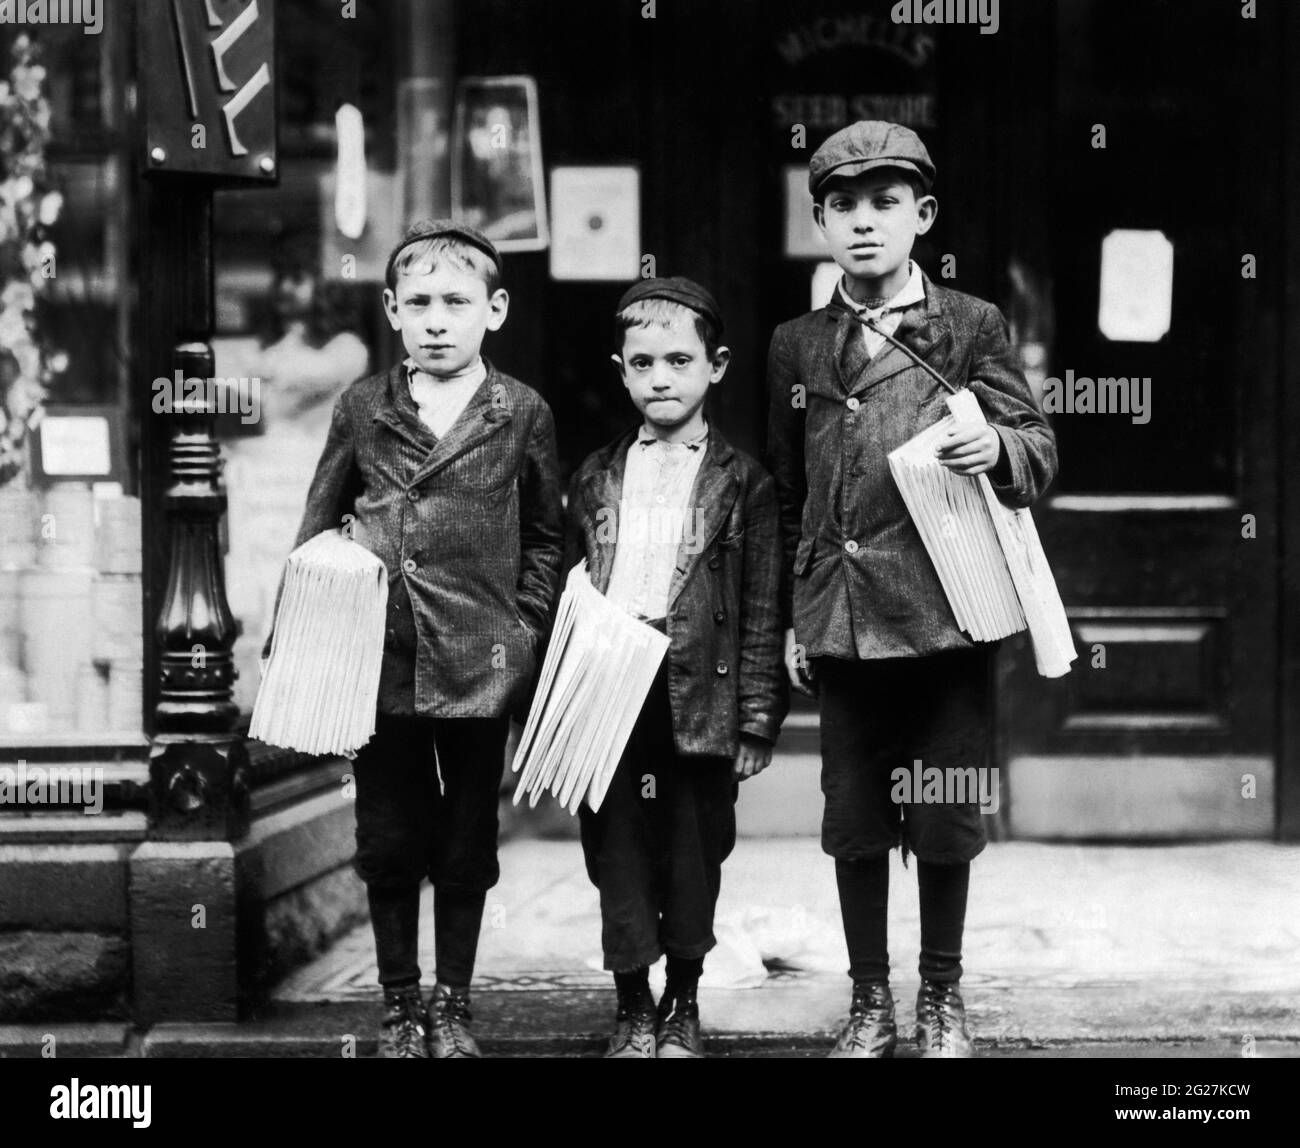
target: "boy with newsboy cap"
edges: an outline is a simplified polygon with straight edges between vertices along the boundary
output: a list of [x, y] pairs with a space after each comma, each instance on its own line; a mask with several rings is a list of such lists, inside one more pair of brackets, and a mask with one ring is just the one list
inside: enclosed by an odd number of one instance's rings
[[1055, 440], [1014, 360], [1003, 317], [994, 305], [934, 284], [909, 257], [913, 244], [935, 222], [934, 165], [917, 134], [898, 124], [862, 120], [834, 134], [813, 155], [808, 176], [816, 220], [842, 273], [831, 304], [777, 327], [769, 352], [770, 415], [767, 460], [779, 489], [786, 579], [783, 588], [786, 669], [794, 688], [819, 695], [825, 804], [821, 844], [834, 861], [853, 985], [851, 1012], [832, 1057], [889, 1057], [897, 1044], [886, 935], [890, 848], [897, 843], [917, 856], [921, 944], [915, 1036], [925, 1058], [973, 1055], [958, 986], [970, 864], [987, 842], [978, 805], [971, 803], [900, 804], [892, 800], [895, 770], [985, 768], [991, 721], [990, 658], [995, 644], [977, 644], [958, 629], [937, 574], [888, 470], [887, 454], [948, 413], [941, 386], [886, 336], [898, 340], [954, 385], [972, 389], [989, 423], [958, 423], [937, 450], [939, 462], [957, 475], [985, 474], [1007, 506], [1025, 507], [1040, 496], [1057, 471]]
[[[642, 423], [588, 458], [573, 476], [568, 503], [566, 567], [586, 558], [591, 583], [621, 608], [667, 634], [670, 646], [598, 813], [581, 807], [582, 843], [589, 875], [600, 891], [604, 966], [614, 974], [618, 1005], [608, 1056], [616, 1058], [692, 1058], [703, 1056], [696, 991], [706, 953], [714, 946], [713, 921], [722, 863], [734, 847], [737, 782], [766, 768], [786, 707], [777, 598], [780, 560], [776, 497], [772, 479], [753, 459], [733, 448], [705, 416], [705, 398], [727, 369], [730, 351], [720, 344], [722, 320], [710, 292], [687, 278], [649, 279], [630, 287], [617, 306], [615, 362]], [[648, 967], [667, 953], [667, 986], [657, 1010], [649, 988]]]
[[[358, 381], [338, 399], [296, 544], [341, 526], [384, 561], [389, 576], [388, 614], [375, 734], [356, 756], [357, 871], [367, 888], [385, 1011], [380, 1033], [380, 1056], [394, 1058], [466, 1058], [480, 1055], [470, 1031], [469, 992], [486, 892], [498, 881], [497, 809], [509, 715], [522, 707], [558, 585], [563, 529], [553, 418], [539, 394], [492, 366], [479, 354], [485, 332], [501, 328], [509, 308], [497, 248], [479, 231], [446, 220], [414, 225], [388, 259], [384, 303], [391, 327], [400, 332], [407, 357], [386, 372]], [[421, 882], [427, 876], [433, 885], [437, 979], [427, 1012], [421, 994], [417, 948]]]

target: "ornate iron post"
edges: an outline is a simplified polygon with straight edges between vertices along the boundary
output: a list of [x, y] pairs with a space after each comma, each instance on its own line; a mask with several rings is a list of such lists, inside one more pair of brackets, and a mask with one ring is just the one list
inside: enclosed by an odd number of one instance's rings
[[135, 8], [143, 129], [141, 140], [141, 363], [153, 397], [134, 396], [141, 420], [146, 616], [155, 620], [146, 658], [146, 715], [151, 741], [149, 837], [129, 857], [134, 1012], [138, 1021], [231, 1021], [237, 1018], [241, 987], [240, 942], [247, 906], [236, 845], [247, 832], [246, 750], [234, 727], [238, 711], [232, 700], [234, 624], [226, 597], [218, 529], [227, 504], [220, 482], [221, 456], [214, 429], [212, 201], [214, 188], [225, 183], [276, 179], [273, 0], [140, 0]]
[[218, 529], [227, 504], [220, 483], [220, 449], [214, 433], [214, 361], [210, 342], [213, 309], [212, 194], [217, 185], [276, 179], [273, 0], [206, 0], [199, 4], [168, 0], [142, 0], [138, 30], [144, 113], [143, 164], [151, 186], [147, 201], [146, 301], [156, 363], [166, 340], [171, 402], [146, 414], [146, 469], [161, 497], [162, 520], [168, 540], [164, 578], [156, 549], [152, 601], [156, 611], [153, 702], [156, 731], [150, 765], [152, 839], [233, 840], [247, 828], [247, 796], [241, 772], [247, 755], [232, 731], [238, 712], [233, 700], [235, 626], [226, 598]]

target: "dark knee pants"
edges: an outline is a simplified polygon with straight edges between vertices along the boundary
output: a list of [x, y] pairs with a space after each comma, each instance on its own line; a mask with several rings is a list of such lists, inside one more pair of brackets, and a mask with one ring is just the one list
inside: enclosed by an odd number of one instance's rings
[[[899, 801], [898, 796], [915, 792], [910, 780], [919, 759], [923, 781], [932, 766], [944, 771], [974, 768], [986, 787], [993, 779], [988, 773], [991, 712], [991, 647], [980, 647], [920, 657], [859, 661], [819, 658], [816, 663], [821, 712], [822, 788], [826, 798], [821, 841], [826, 854], [848, 860], [875, 857], [900, 844], [927, 862], [957, 863], [971, 860], [984, 849], [987, 838], [976, 789], [945, 790], [945, 796], [969, 796], [967, 801]], [[901, 768], [908, 772], [907, 786], [900, 791], [895, 771]]]
[[580, 809], [582, 843], [588, 874], [600, 893], [604, 966], [611, 971], [627, 971], [654, 963], [664, 954], [685, 958], [701, 957], [714, 947], [713, 918], [720, 886], [721, 864], [734, 848], [737, 784], [732, 776], [733, 762], [727, 758], [678, 756], [674, 748], [665, 680], [662, 672], [650, 693], [598, 813], [583, 805]]
[[[379, 714], [375, 735], [358, 753], [353, 770], [356, 780], [356, 873], [367, 885], [390, 890], [418, 886], [427, 875], [433, 886], [474, 893], [489, 890], [500, 879], [497, 854], [498, 804], [509, 719], [437, 719]], [[440, 791], [439, 769], [445, 791]]]

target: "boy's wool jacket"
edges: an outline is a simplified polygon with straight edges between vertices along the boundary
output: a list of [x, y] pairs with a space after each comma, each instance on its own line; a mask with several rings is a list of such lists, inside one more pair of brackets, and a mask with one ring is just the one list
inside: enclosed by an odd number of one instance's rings
[[310, 490], [296, 546], [325, 530], [351, 526], [353, 538], [376, 554], [388, 568], [389, 602], [378, 709], [382, 712], [446, 718], [498, 717], [522, 707], [533, 678], [538, 647], [551, 617], [563, 547], [563, 525], [553, 417], [538, 393], [487, 363], [487, 377], [441, 440], [422, 423], [408, 386], [406, 367], [399, 363], [387, 372], [357, 381], [340, 396]]
[[[925, 655], [975, 644], [958, 627], [933, 565], [889, 471], [887, 454], [948, 413], [944, 388], [889, 342], [871, 360], [866, 355], [860, 323], [848, 313], [824, 307], [778, 326], [771, 341], [768, 364], [769, 428], [766, 458], [779, 492], [784, 559], [783, 612], [808, 656], [866, 659]], [[1002, 441], [1002, 458], [988, 477], [1002, 502], [1022, 508], [1038, 499], [1058, 468], [1055, 439], [1013, 357], [1003, 316], [993, 304], [936, 285], [924, 277], [926, 300], [906, 310], [894, 335], [955, 386], [969, 386]]]
[[[735, 756], [741, 732], [774, 743], [788, 704], [783, 667], [779, 603], [780, 551], [776, 494], [773, 480], [755, 460], [733, 448], [713, 426], [687, 507], [697, 525], [694, 540], [681, 542], [669, 592], [667, 678], [676, 750], [683, 755]], [[613, 568], [627, 451], [637, 436], [634, 428], [587, 458], [571, 479], [567, 512], [565, 570], [586, 559], [592, 586], [605, 593]]]

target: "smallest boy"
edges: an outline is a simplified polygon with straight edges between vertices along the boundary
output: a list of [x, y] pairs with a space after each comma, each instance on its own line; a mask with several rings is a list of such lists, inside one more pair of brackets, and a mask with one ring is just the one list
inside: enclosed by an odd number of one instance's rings
[[[616, 1026], [606, 1055], [615, 1058], [696, 1058], [703, 1055], [696, 993], [705, 955], [714, 945], [713, 923], [722, 863], [734, 847], [737, 782], [764, 770], [786, 708], [778, 603], [780, 556], [774, 481], [752, 458], [734, 449], [705, 417], [705, 400], [729, 363], [718, 306], [706, 289], [688, 278], [640, 280], [617, 305], [615, 364], [643, 422], [588, 458], [574, 475], [569, 495], [566, 567], [585, 557], [593, 586], [626, 611], [667, 634], [671, 643], [598, 814], [581, 807], [582, 842], [588, 873], [600, 892], [604, 966], [613, 972], [617, 993]], [[667, 954], [667, 987], [656, 1011], [647, 968]]]

